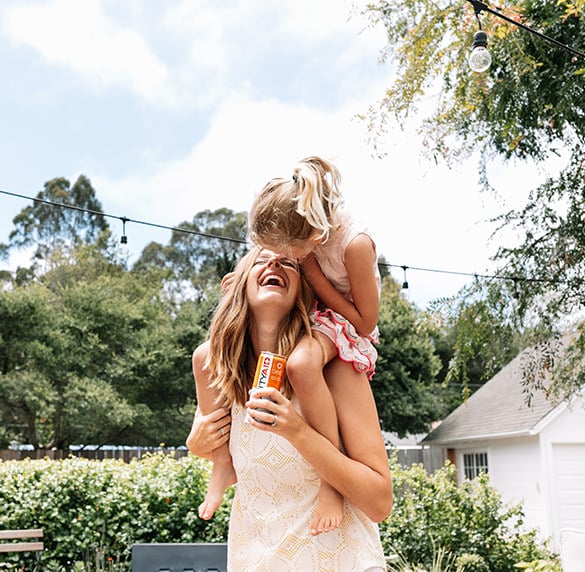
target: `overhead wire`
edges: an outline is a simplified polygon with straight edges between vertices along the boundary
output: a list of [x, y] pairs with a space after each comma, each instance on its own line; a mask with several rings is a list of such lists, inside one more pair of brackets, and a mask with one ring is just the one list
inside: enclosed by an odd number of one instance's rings
[[[59, 208], [69, 209], [107, 218], [120, 220], [124, 227], [124, 238], [126, 223], [133, 223], [145, 226], [200, 236], [205, 238], [223, 240], [241, 244], [248, 244], [246, 240], [203, 232], [181, 227], [172, 226], [130, 218], [125, 216], [116, 215], [64, 203], [29, 196], [0, 189], [0, 194], [11, 196], [40, 203]], [[503, 276], [495, 274], [482, 274], [475, 272], [456, 271], [432, 268], [428, 268], [378, 261], [378, 265], [382, 267], [402, 269], [404, 273], [403, 289], [409, 288], [406, 278], [406, 271], [411, 270], [432, 273], [454, 275], [465, 277], [512, 281], [515, 283], [520, 282], [555, 282], [551, 280], [542, 278], [534, 278], [519, 276]]]

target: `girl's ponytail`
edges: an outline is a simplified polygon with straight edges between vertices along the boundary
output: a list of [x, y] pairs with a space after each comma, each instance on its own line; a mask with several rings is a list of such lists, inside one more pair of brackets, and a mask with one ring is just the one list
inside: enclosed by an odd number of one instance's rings
[[338, 168], [328, 161], [319, 157], [311, 156], [300, 161], [294, 170], [293, 181], [298, 188], [295, 199], [297, 206], [296, 211], [305, 218], [312, 227], [319, 232], [319, 238], [326, 242], [332, 227], [332, 220], [337, 209], [342, 203], [342, 198], [339, 188], [341, 177]]

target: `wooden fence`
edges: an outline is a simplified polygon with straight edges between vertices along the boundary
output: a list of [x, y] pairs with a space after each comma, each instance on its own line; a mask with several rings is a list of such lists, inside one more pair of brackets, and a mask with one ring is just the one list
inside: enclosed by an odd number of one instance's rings
[[0, 450], [0, 460], [4, 461], [13, 460], [36, 459], [42, 459], [46, 458], [54, 460], [65, 459], [71, 457], [77, 457], [95, 460], [118, 459], [128, 462], [134, 459], [140, 459], [146, 455], [160, 452], [179, 458], [186, 456], [189, 452], [185, 447], [175, 448], [145, 447], [117, 447], [109, 446], [102, 448], [73, 448], [68, 450], [46, 449], [40, 449], [36, 450], [28, 449], [17, 449], [19, 450], [8, 449]]
[[[140, 459], [145, 455], [162, 452], [178, 459], [189, 454], [185, 447], [174, 448], [146, 447], [117, 447], [110, 446], [101, 448], [73, 448], [69, 450], [41, 449], [37, 450], [27, 449], [8, 449], [0, 450], [0, 461], [32, 459], [42, 459], [47, 458], [55, 460], [64, 459], [71, 457], [80, 457], [94, 460], [119, 459], [125, 462], [129, 462], [134, 459]], [[418, 447], [399, 447], [397, 451], [399, 463], [404, 466], [410, 466], [417, 463], [422, 464], [427, 472], [431, 473], [443, 466], [446, 458], [444, 450], [440, 448]], [[392, 454], [395, 449], [388, 447], [388, 455]]]

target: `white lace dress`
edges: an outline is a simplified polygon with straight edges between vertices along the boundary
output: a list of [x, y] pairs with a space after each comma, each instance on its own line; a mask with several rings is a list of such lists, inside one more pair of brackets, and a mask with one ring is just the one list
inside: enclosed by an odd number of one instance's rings
[[312, 514], [315, 509], [320, 480], [318, 475], [289, 442], [282, 437], [255, 429], [245, 423], [245, 408], [236, 404], [232, 409], [230, 449], [238, 480], [232, 507], [228, 540], [228, 571], [233, 572], [358, 572], [386, 570], [384, 557], [377, 525], [346, 500], [343, 520], [340, 529], [313, 537], [309, 531]]

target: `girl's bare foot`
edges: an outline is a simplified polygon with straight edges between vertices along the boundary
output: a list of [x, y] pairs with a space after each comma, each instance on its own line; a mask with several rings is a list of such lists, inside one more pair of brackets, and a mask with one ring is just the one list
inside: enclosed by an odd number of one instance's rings
[[199, 517], [205, 520], [209, 520], [222, 502], [224, 493], [228, 487], [236, 483], [237, 478], [231, 462], [227, 465], [214, 464], [209, 484], [205, 499], [198, 509]]
[[337, 529], [341, 524], [343, 517], [343, 497], [333, 488], [328, 483], [321, 481], [316, 512], [310, 526], [310, 533], [315, 536], [319, 534]]

